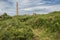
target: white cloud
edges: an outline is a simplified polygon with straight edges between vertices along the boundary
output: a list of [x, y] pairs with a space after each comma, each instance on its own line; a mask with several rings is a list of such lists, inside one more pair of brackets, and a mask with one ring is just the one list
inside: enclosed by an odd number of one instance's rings
[[46, 3], [39, 3], [36, 5], [41, 5]]
[[39, 9], [48, 9], [52, 7], [50, 6], [35, 6], [37, 7], [33, 7], [22, 9], [21, 10], [27, 11], [31, 11]]
[[33, 7], [22, 9], [20, 10], [29, 11], [39, 10], [40, 8], [40, 10], [44, 9], [43, 10], [55, 11], [59, 11], [60, 9], [60, 5], [52, 5], [48, 6], [47, 5], [43, 6], [39, 6]]

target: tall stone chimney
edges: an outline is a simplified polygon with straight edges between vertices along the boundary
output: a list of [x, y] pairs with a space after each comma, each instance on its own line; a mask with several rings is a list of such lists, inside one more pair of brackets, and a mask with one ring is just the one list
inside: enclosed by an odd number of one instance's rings
[[18, 2], [16, 2], [16, 16], [18, 16]]

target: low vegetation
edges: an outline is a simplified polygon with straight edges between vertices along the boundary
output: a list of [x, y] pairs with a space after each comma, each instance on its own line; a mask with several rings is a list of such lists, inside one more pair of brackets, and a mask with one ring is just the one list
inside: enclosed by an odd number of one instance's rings
[[0, 16], [0, 40], [60, 40], [60, 11], [54, 11], [56, 12], [52, 12], [47, 14], [41, 14], [37, 15], [39, 14], [27, 15], [14, 16], [10, 16], [5, 13], [4, 14]]

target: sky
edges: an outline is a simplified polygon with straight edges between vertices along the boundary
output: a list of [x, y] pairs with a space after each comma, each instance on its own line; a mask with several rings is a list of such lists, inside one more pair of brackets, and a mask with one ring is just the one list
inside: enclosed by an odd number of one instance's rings
[[19, 4], [18, 8], [19, 6], [19, 15], [27, 14], [31, 14], [35, 13], [40, 14], [44, 14], [55, 11], [60, 11], [60, 0], [0, 0], [0, 15], [4, 13], [5, 11], [8, 15], [12, 15], [10, 16], [16, 15], [16, 1], [18, 1], [18, 6]]

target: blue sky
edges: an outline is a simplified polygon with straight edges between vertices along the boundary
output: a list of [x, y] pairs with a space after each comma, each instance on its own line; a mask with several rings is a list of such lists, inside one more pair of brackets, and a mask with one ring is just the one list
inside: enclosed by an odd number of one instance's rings
[[30, 14], [34, 13], [41, 14], [45, 14], [49, 12], [56, 11], [60, 11], [60, 0], [0, 0], [0, 15], [4, 13], [5, 12], [7, 12], [9, 16], [10, 15], [15, 15], [16, 11], [16, 1], [18, 1], [19, 7], [19, 15], [26, 14]]

